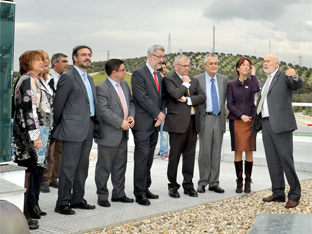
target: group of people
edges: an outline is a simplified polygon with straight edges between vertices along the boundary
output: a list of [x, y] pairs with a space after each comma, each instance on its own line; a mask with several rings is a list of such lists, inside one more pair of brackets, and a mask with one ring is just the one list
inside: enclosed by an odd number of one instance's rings
[[[37, 219], [47, 214], [39, 208], [39, 190], [48, 192], [49, 186], [58, 187], [58, 196], [54, 212], [66, 215], [75, 215], [74, 209], [96, 209], [95, 205], [89, 204], [84, 198], [89, 165], [89, 156], [94, 138], [98, 146], [98, 158], [95, 171], [95, 180], [99, 206], [106, 207], [110, 206], [107, 184], [110, 176], [113, 186], [111, 202], [133, 203], [134, 199], [128, 197], [125, 193], [125, 175], [127, 163], [127, 144], [130, 128], [134, 137], [134, 175], [133, 180], [135, 201], [140, 205], [149, 206], [151, 199], [159, 199], [158, 195], [151, 192], [152, 179], [151, 170], [160, 127], [163, 123], [163, 130], [169, 133], [170, 148], [167, 172], [169, 197], [178, 198], [180, 185], [177, 179], [178, 165], [182, 154], [183, 191], [186, 196], [197, 197], [199, 193], [205, 193], [206, 187], [217, 193], [225, 193], [219, 184], [221, 151], [226, 119], [226, 99], [227, 103], [232, 149], [235, 153], [234, 161], [237, 178], [236, 193], [250, 193], [253, 161], [253, 153], [256, 149], [256, 135], [261, 129], [272, 186], [272, 195], [263, 199], [264, 202], [285, 202], [285, 191], [284, 172], [290, 186], [286, 208], [296, 207], [299, 203], [301, 191], [300, 184], [294, 168], [292, 145], [292, 131], [297, 128], [292, 109], [292, 92], [302, 87], [302, 80], [292, 68], [284, 72], [278, 70], [279, 61], [275, 55], [269, 54], [264, 59], [264, 70], [268, 75], [255, 106], [255, 95], [260, 89], [253, 63], [247, 58], [239, 58], [236, 67], [238, 78], [228, 83], [228, 77], [218, 73], [218, 57], [214, 54], [207, 54], [204, 59], [205, 72], [194, 77], [187, 76], [190, 70], [190, 59], [184, 55], [178, 55], [173, 62], [175, 71], [169, 75], [162, 75], [158, 70], [164, 65], [165, 49], [159, 45], [153, 45], [147, 50], [147, 63], [134, 71], [131, 78], [131, 91], [125, 79], [126, 67], [121, 59], [109, 59], [104, 66], [108, 78], [95, 87], [92, 77], [86, 73], [91, 64], [92, 48], [81, 44], [73, 49], [72, 56], [74, 67], [67, 72], [68, 61], [66, 55], [59, 53], [52, 56], [50, 72], [48, 54], [40, 50], [27, 51], [20, 56], [20, 76], [14, 88], [14, 102], [13, 147], [17, 164], [26, 167], [24, 213], [31, 230], [39, 227]], [[200, 147], [198, 160], [199, 179], [196, 191], [193, 182], [197, 136], [199, 136]], [[243, 189], [243, 167], [245, 168], [245, 184]], [[245, 167], [243, 165], [243, 152], [245, 152]]]

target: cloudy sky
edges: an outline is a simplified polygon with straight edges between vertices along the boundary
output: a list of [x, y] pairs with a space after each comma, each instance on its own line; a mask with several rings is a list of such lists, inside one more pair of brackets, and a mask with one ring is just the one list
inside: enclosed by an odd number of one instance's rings
[[213, 45], [213, 25], [215, 25], [215, 47], [217, 52], [254, 55], [258, 57], [264, 57], [270, 50], [285, 62], [299, 64], [299, 55], [302, 55], [302, 65], [312, 68], [312, 0], [198, 0], [194, 1], [188, 0], [134, 0], [130, 1], [122, 0], [15, 0], [16, 4], [15, 60], [14, 70], [18, 70], [18, 57], [25, 51], [31, 49], [42, 49], [47, 51], [51, 57], [53, 53], [62, 52], [71, 56], [72, 48], [79, 44], [85, 44], [93, 48], [93, 61], [107, 60], [107, 51], [110, 50], [110, 58], [128, 58], [145, 56], [148, 48], [154, 44], [163, 45], [167, 51], [169, 32], [171, 36], [171, 52], [187, 51], [202, 52], [211, 52]]

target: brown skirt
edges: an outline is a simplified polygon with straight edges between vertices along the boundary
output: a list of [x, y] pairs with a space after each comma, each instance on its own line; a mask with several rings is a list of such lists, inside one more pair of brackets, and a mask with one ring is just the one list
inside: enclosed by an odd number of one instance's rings
[[239, 119], [237, 120], [230, 120], [229, 123], [231, 139], [231, 145], [232, 151], [255, 151], [256, 149], [256, 145], [255, 138], [252, 134], [252, 124], [253, 118], [251, 122], [246, 122], [246, 124], [243, 120]]

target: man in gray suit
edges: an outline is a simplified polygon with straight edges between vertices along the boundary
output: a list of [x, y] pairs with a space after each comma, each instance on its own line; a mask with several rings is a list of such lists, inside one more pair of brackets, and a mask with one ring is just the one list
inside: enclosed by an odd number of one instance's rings
[[102, 131], [104, 134], [104, 139], [96, 139], [95, 142], [98, 143], [98, 157], [95, 174], [95, 180], [97, 188], [98, 200], [99, 206], [108, 207], [110, 206], [108, 199], [109, 192], [107, 188], [107, 182], [110, 175], [113, 186], [111, 202], [116, 202], [131, 203], [135, 200], [128, 198], [125, 194], [125, 176], [127, 161], [127, 142], [129, 138], [129, 129], [134, 126], [134, 122], [135, 110], [129, 86], [124, 79], [126, 73], [126, 69], [122, 60], [116, 59], [106, 61], [105, 68], [107, 75], [107, 79], [96, 86], [96, 90], [99, 107], [99, 111], [102, 121]]
[[219, 193], [224, 193], [224, 190], [219, 185], [220, 164], [221, 156], [221, 150], [223, 139], [223, 135], [225, 131], [225, 120], [226, 114], [225, 109], [225, 105], [227, 89], [228, 77], [217, 73], [218, 69], [218, 59], [217, 55], [211, 54], [207, 54], [204, 59], [204, 66], [207, 71], [194, 77], [198, 79], [202, 89], [206, 95], [206, 103], [199, 106], [200, 118], [200, 122], [199, 137], [200, 145], [198, 162], [199, 168], [199, 174], [200, 178], [198, 182], [198, 186], [197, 190], [200, 194], [205, 192], [205, 188], [209, 183], [209, 190]]
[[290, 68], [285, 72], [278, 70], [279, 66], [279, 61], [276, 55], [272, 54], [268, 54], [264, 59], [263, 67], [268, 76], [261, 90], [261, 94], [257, 102], [257, 111], [253, 125], [253, 129], [254, 133], [258, 131], [262, 128], [262, 134], [266, 157], [270, 176], [272, 184], [272, 195], [268, 197], [263, 198], [263, 202], [285, 202], [285, 189], [284, 172], [291, 189], [288, 194], [288, 201], [285, 208], [292, 208], [298, 206], [301, 195], [301, 188], [299, 180], [295, 171], [293, 153], [293, 137], [292, 133], [297, 127], [292, 107], [292, 99], [293, 91], [299, 90], [302, 86], [302, 79], [296, 74], [295, 70]]
[[72, 57], [74, 66], [70, 71], [62, 74], [58, 82], [56, 94], [54, 102], [54, 113], [55, 129], [52, 136], [55, 138], [63, 141], [63, 146], [62, 159], [59, 178], [59, 182], [58, 199], [56, 204], [55, 211], [61, 214], [70, 215], [76, 214], [71, 208], [90, 209], [95, 209], [95, 206], [88, 204], [84, 198], [85, 190], [85, 182], [88, 174], [89, 160], [89, 156], [93, 141], [93, 137], [101, 138], [100, 125], [100, 117], [97, 110], [97, 102], [94, 83], [92, 77], [87, 75], [86, 69], [90, 67], [92, 54], [91, 48], [87, 46], [81, 45], [73, 49]]
[[164, 101], [162, 97], [163, 88], [162, 85], [162, 77], [157, 71], [161, 66], [164, 59], [164, 48], [159, 45], [155, 45], [150, 47], [147, 53], [147, 63], [134, 71], [131, 78], [131, 82], [134, 102], [136, 114], [135, 118], [136, 124], [132, 130], [133, 132], [135, 145], [134, 154], [134, 194], [138, 204], [147, 206], [150, 205], [149, 199], [158, 199], [158, 195], [152, 193], [149, 189], [152, 182], [151, 179], [151, 169], [153, 161], [154, 153], [158, 138], [159, 127], [161, 123], [165, 118], [165, 108]]

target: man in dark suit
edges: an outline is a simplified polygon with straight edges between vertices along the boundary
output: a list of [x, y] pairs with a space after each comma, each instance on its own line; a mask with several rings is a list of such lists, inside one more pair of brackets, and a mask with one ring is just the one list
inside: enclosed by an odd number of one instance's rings
[[268, 76], [261, 90], [261, 94], [257, 102], [257, 111], [253, 125], [254, 134], [262, 128], [262, 134], [266, 157], [270, 176], [272, 184], [272, 195], [268, 197], [263, 198], [263, 202], [285, 202], [285, 189], [284, 172], [291, 189], [288, 194], [288, 201], [285, 208], [292, 208], [298, 206], [301, 195], [301, 188], [299, 180], [295, 171], [293, 153], [293, 138], [292, 133], [297, 127], [292, 107], [292, 99], [293, 91], [299, 90], [302, 86], [302, 79], [296, 74], [295, 70], [290, 68], [285, 72], [278, 70], [279, 66], [279, 61], [276, 55], [272, 54], [268, 54], [264, 59], [263, 67]]
[[165, 106], [162, 97], [162, 77], [157, 71], [161, 66], [164, 59], [164, 48], [159, 45], [155, 45], [150, 47], [147, 53], [147, 63], [134, 71], [132, 75], [131, 81], [133, 97], [136, 112], [135, 121], [136, 123], [132, 129], [134, 137], [135, 146], [134, 153], [134, 194], [136, 198], [136, 202], [141, 205], [150, 205], [149, 199], [157, 199], [158, 195], [151, 193], [149, 189], [151, 182], [151, 170], [155, 148], [157, 143], [159, 128], [160, 124], [165, 118]]
[[108, 199], [109, 192], [107, 188], [107, 182], [110, 175], [113, 186], [111, 202], [116, 202], [131, 203], [135, 201], [127, 197], [125, 193], [125, 175], [127, 163], [127, 142], [129, 138], [129, 129], [134, 126], [134, 122], [135, 110], [130, 89], [126, 81], [123, 80], [126, 73], [126, 69], [122, 60], [116, 59], [111, 59], [106, 62], [105, 69], [108, 76], [107, 79], [96, 86], [97, 99], [99, 104], [99, 114], [102, 120], [102, 131], [104, 135], [104, 139], [96, 139], [95, 141], [98, 145], [98, 157], [95, 174], [95, 180], [97, 188], [98, 200], [99, 206], [108, 207], [110, 206]]
[[198, 80], [206, 96], [206, 102], [199, 106], [200, 118], [200, 130], [199, 137], [200, 145], [198, 161], [199, 171], [199, 178], [197, 191], [200, 193], [205, 193], [205, 188], [209, 183], [209, 190], [219, 193], [224, 193], [224, 190], [219, 185], [220, 164], [221, 158], [221, 152], [223, 137], [225, 130], [225, 120], [226, 114], [225, 109], [225, 105], [227, 90], [228, 77], [217, 73], [218, 69], [218, 59], [217, 55], [211, 54], [207, 54], [204, 59], [204, 66], [206, 71], [194, 77]]
[[175, 72], [164, 78], [164, 90], [167, 106], [167, 114], [164, 128], [169, 134], [170, 149], [167, 176], [169, 181], [168, 188], [170, 197], [176, 198], [180, 197], [178, 190], [180, 186], [177, 182], [177, 171], [181, 153], [183, 157], [182, 173], [184, 178], [182, 185], [184, 190], [184, 194], [194, 197], [198, 196], [197, 192], [194, 189], [192, 180], [194, 168], [196, 143], [199, 130], [199, 112], [198, 105], [205, 103], [205, 95], [200, 86], [198, 80], [190, 78], [188, 75], [190, 67], [190, 59], [184, 55], [178, 55], [174, 62]]
[[88, 204], [84, 198], [85, 190], [85, 181], [88, 175], [89, 157], [93, 141], [93, 137], [101, 137], [100, 126], [100, 117], [97, 110], [97, 102], [94, 83], [92, 77], [87, 75], [86, 69], [90, 67], [92, 52], [91, 48], [87, 46], [81, 45], [73, 49], [72, 57], [74, 66], [71, 70], [61, 75], [57, 88], [54, 104], [54, 113], [55, 129], [53, 133], [53, 137], [63, 141], [63, 146], [62, 159], [59, 180], [58, 200], [54, 211], [62, 214], [71, 215], [76, 214], [71, 208], [92, 209], [96, 206]]

